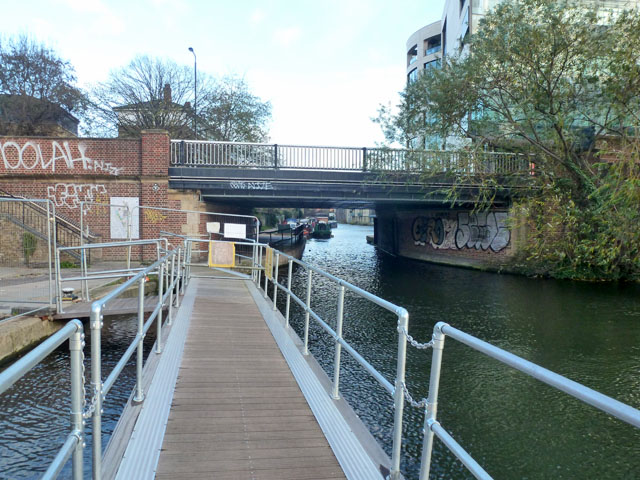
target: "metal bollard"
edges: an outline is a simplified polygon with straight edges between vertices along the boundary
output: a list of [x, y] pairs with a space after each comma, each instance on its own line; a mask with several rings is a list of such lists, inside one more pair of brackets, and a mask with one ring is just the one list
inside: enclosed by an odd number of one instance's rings
[[339, 382], [341, 358], [341, 345], [338, 340], [342, 338], [344, 305], [345, 287], [341, 285], [339, 291], [337, 310], [336, 330], [337, 338], [335, 341], [334, 368], [333, 387], [332, 398], [336, 400], [340, 398], [339, 393]]
[[310, 307], [311, 299], [312, 277], [312, 270], [309, 269], [308, 272], [307, 284], [306, 299], [306, 303], [304, 333], [304, 342], [303, 355], [309, 355], [308, 347], [309, 329]]

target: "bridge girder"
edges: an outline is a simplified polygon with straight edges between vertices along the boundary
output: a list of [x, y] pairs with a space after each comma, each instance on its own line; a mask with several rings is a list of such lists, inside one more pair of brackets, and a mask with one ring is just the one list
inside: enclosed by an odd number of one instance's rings
[[[346, 208], [407, 207], [430, 207], [448, 205], [444, 188], [450, 185], [450, 180], [434, 178], [427, 183], [420, 182], [418, 177], [406, 174], [382, 175], [373, 172], [328, 170], [312, 170], [200, 167], [169, 167], [169, 188], [200, 191], [204, 200], [247, 207], [321, 207]], [[476, 189], [471, 186], [460, 190], [458, 205], [473, 205]], [[509, 204], [508, 190], [504, 195], [496, 199], [496, 206]]]

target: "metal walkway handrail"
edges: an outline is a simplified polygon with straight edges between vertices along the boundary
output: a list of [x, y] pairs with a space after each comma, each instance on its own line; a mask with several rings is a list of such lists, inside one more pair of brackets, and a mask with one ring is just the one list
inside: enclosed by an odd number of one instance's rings
[[[271, 296], [273, 311], [277, 310], [277, 297], [279, 289], [287, 295], [284, 315], [285, 327], [289, 328], [290, 304], [292, 298], [305, 312], [303, 347], [303, 355], [309, 355], [309, 321], [311, 317], [334, 339], [335, 347], [331, 398], [338, 399], [341, 352], [343, 348], [394, 398], [393, 438], [390, 480], [401, 479], [400, 462], [403, 422], [403, 409], [405, 398], [413, 407], [425, 408], [424, 437], [420, 471], [420, 480], [428, 480], [434, 436], [439, 438], [476, 478], [487, 479], [492, 478], [436, 420], [437, 402], [444, 338], [447, 335], [481, 352], [529, 375], [586, 403], [596, 407], [640, 429], [640, 411], [632, 407], [494, 346], [441, 322], [435, 326], [432, 341], [421, 345], [408, 334], [408, 311], [326, 272], [282, 252], [272, 249], [273, 257], [270, 268], [262, 263], [270, 246], [256, 243], [257, 252], [254, 256], [256, 262], [253, 279], [259, 287], [263, 289], [265, 298], [269, 297], [269, 276], [273, 284]], [[395, 385], [393, 385], [342, 337], [345, 289], [395, 314], [397, 318], [398, 346]], [[418, 403], [413, 400], [405, 385], [406, 343], [420, 349], [433, 348], [433, 356], [428, 398]], [[339, 286], [336, 325], [335, 331], [311, 307], [312, 274], [321, 275]], [[307, 270], [306, 299], [300, 299], [291, 289], [293, 263]], [[280, 256], [287, 259], [287, 285], [278, 282], [278, 275]], [[193, 242], [202, 241], [198, 239], [188, 239]], [[187, 265], [192, 264], [188, 257]]]
[[70, 456], [72, 456], [72, 472], [74, 480], [83, 480], [83, 467], [82, 458], [84, 439], [84, 421], [83, 417], [84, 399], [83, 354], [84, 340], [83, 325], [79, 320], [75, 319], [69, 322], [60, 330], [52, 335], [23, 357], [10, 366], [0, 374], [0, 395], [9, 388], [67, 340], [69, 340], [71, 379], [71, 431], [67, 436], [63, 445], [42, 477], [44, 479], [55, 479], [60, 473]]
[[[83, 251], [92, 249], [116, 247], [129, 247], [137, 245], [155, 245], [158, 259], [146, 268], [108, 270], [99, 272], [85, 273], [79, 277], [64, 279], [85, 281], [89, 279], [102, 278], [129, 277], [126, 281], [116, 287], [100, 299], [92, 303], [90, 314], [91, 344], [91, 374], [92, 398], [86, 417], [92, 416], [93, 432], [102, 432], [102, 403], [136, 350], [136, 382], [134, 402], [142, 402], [144, 398], [142, 378], [144, 364], [143, 339], [155, 320], [156, 322], [156, 353], [161, 355], [163, 347], [162, 338], [163, 316], [163, 307], [168, 305], [167, 325], [171, 325], [173, 318], [173, 307], [179, 307], [179, 292], [184, 289], [184, 261], [180, 259], [184, 249], [182, 245], [170, 252], [167, 238], [154, 239], [106, 243], [102, 244], [88, 244], [72, 247], [62, 247], [57, 249], [56, 262], [60, 261], [59, 252], [71, 249]], [[103, 310], [105, 305], [122, 294], [130, 287], [138, 284], [138, 310], [137, 314], [138, 326], [137, 333], [120, 359], [104, 381], [102, 377], [101, 342], [101, 331], [103, 324]], [[155, 308], [145, 322], [144, 297], [144, 284], [148, 275], [157, 274], [158, 280], [158, 299]], [[94, 434], [92, 438], [92, 472], [94, 480], [100, 480], [102, 476], [102, 439], [100, 434]], [[60, 292], [62, 279], [58, 278], [58, 287]], [[167, 253], [161, 257], [160, 251]]]
[[[405, 378], [406, 352], [406, 342], [404, 337], [398, 333], [398, 349], [395, 384], [393, 384], [350, 345], [342, 336], [345, 291], [348, 290], [396, 315], [398, 332], [408, 329], [409, 314], [405, 309], [385, 300], [322, 270], [272, 248], [274, 259], [269, 273], [263, 263], [267, 249], [272, 249], [268, 245], [259, 243], [233, 242], [239, 244], [252, 246], [254, 263], [251, 276], [247, 275], [243, 278], [252, 280], [263, 289], [265, 298], [269, 297], [269, 276], [271, 276], [273, 285], [272, 298], [274, 312], [276, 308], [278, 290], [284, 291], [287, 295], [285, 317], [285, 326], [289, 328], [290, 303], [292, 298], [304, 310], [305, 314], [303, 355], [309, 355], [309, 324], [312, 317], [335, 341], [334, 369], [332, 393], [332, 399], [339, 399], [339, 379], [341, 363], [341, 352], [343, 347], [390, 395], [394, 402], [394, 423], [391, 465], [391, 480], [400, 479], [400, 467], [404, 397], [403, 387]], [[339, 288], [336, 331], [311, 308], [311, 295], [312, 277], [314, 273], [320, 275], [337, 284]], [[306, 299], [302, 300], [291, 291], [292, 271], [294, 263], [307, 270], [307, 280]], [[194, 243], [209, 243], [203, 239], [189, 238], [184, 241], [187, 245], [186, 273], [188, 282], [191, 275], [191, 266], [200, 265], [193, 262], [191, 258]], [[288, 260], [288, 277], [286, 286], [279, 283], [277, 279], [279, 260], [281, 256]], [[264, 284], [261, 276], [264, 271]]]
[[424, 437], [421, 461], [420, 480], [428, 480], [429, 474], [434, 436], [438, 437], [470, 471], [478, 479], [488, 479], [492, 478], [471, 456], [462, 446], [458, 444], [436, 419], [440, 376], [445, 336], [448, 336], [476, 350], [532, 377], [581, 401], [612, 415], [640, 429], [640, 411], [632, 407], [504, 350], [492, 345], [453, 327], [444, 322], [440, 322], [435, 325], [431, 345], [433, 350], [428, 399], [427, 397], [424, 425]]
[[[134, 402], [142, 402], [144, 398], [142, 379], [144, 362], [143, 349], [143, 340], [155, 319], [157, 328], [156, 339], [156, 354], [162, 353], [162, 344], [163, 308], [167, 300], [169, 309], [168, 313], [167, 324], [172, 325], [172, 310], [174, 302], [174, 291], [178, 288], [183, 277], [176, 267], [176, 260], [181, 254], [181, 248], [172, 251], [158, 260], [148, 267], [140, 271], [125, 282], [91, 305], [90, 321], [91, 335], [91, 382], [94, 396], [92, 402], [94, 406], [92, 420], [93, 432], [102, 432], [102, 402], [123, 370], [133, 353], [137, 351], [136, 364], [136, 384]], [[101, 331], [103, 324], [103, 318], [102, 311], [106, 304], [120, 295], [128, 288], [138, 283], [138, 329], [136, 335], [123, 355], [106, 379], [102, 381], [101, 354]], [[144, 319], [144, 285], [146, 276], [156, 272], [158, 276], [158, 303], [145, 323]], [[93, 476], [94, 480], [99, 480], [102, 476], [102, 443], [100, 435], [94, 435], [92, 444]]]

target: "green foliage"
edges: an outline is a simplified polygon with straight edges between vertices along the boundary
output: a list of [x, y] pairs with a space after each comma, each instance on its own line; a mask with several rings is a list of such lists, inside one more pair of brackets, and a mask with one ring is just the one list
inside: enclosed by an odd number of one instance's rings
[[36, 249], [37, 245], [37, 237], [33, 234], [29, 232], [24, 232], [22, 238], [22, 244], [24, 257], [27, 264], [28, 265], [31, 257], [34, 253]]
[[69, 269], [76, 268], [77, 266], [74, 262], [66, 261], [61, 261], [60, 264], [60, 268], [65, 269]]
[[[531, 239], [523, 267], [535, 273], [565, 278], [602, 279], [638, 279], [639, 207], [637, 128], [640, 123], [640, 15], [637, 11], [611, 12], [592, 4], [552, 0], [505, 0], [479, 22], [477, 30], [459, 56], [447, 58], [442, 69], [429, 69], [403, 91], [398, 115], [391, 115], [389, 109], [382, 108], [378, 119], [389, 142], [406, 143], [414, 138], [441, 139], [440, 147], [460, 152], [457, 167], [444, 170], [442, 165], [428, 165], [423, 172], [423, 181], [432, 183], [445, 174], [451, 186], [444, 190], [452, 205], [464, 194], [474, 194], [477, 208], [488, 208], [497, 192], [519, 198]], [[527, 153], [535, 165], [535, 176], [506, 178], [484, 173], [475, 160], [484, 150]], [[611, 161], [612, 147], [603, 143], [603, 138], [614, 139], [617, 157]]]
[[640, 156], [638, 152], [639, 143], [635, 143], [619, 154], [613, 163], [600, 163], [593, 166], [600, 172], [601, 180], [598, 194], [601, 201], [579, 205], [572, 199], [572, 192], [559, 182], [545, 186], [539, 194], [522, 200], [516, 210], [526, 224], [529, 235], [516, 265], [522, 273], [593, 281], [600, 280], [640, 280]]

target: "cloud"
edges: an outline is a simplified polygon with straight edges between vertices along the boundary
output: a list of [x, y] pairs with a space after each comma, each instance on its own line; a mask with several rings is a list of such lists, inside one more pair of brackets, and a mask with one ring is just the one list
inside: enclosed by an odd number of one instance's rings
[[257, 25], [263, 22], [266, 17], [265, 13], [262, 9], [258, 8], [257, 8], [252, 11], [252, 12], [250, 16], [250, 23], [253, 25]]
[[277, 29], [274, 33], [273, 38], [276, 43], [284, 47], [288, 46], [299, 38], [301, 34], [301, 29], [297, 26], [285, 28]]
[[397, 92], [403, 88], [405, 79], [404, 72], [394, 66], [373, 66], [357, 72], [349, 71], [325, 71], [310, 78], [301, 73], [290, 72], [254, 71], [250, 74], [252, 78], [251, 84], [257, 94], [265, 100], [271, 100], [273, 107], [273, 119], [270, 135], [273, 143], [371, 147], [383, 140], [382, 130], [371, 119], [377, 115], [378, 106], [382, 103], [397, 103], [398, 99]]
[[87, 14], [91, 14], [92, 20], [90, 26], [86, 29], [94, 34], [99, 32], [105, 34], [117, 35], [123, 33], [125, 29], [123, 20], [106, 6], [102, 0], [64, 0], [63, 3], [70, 9], [78, 13]]

